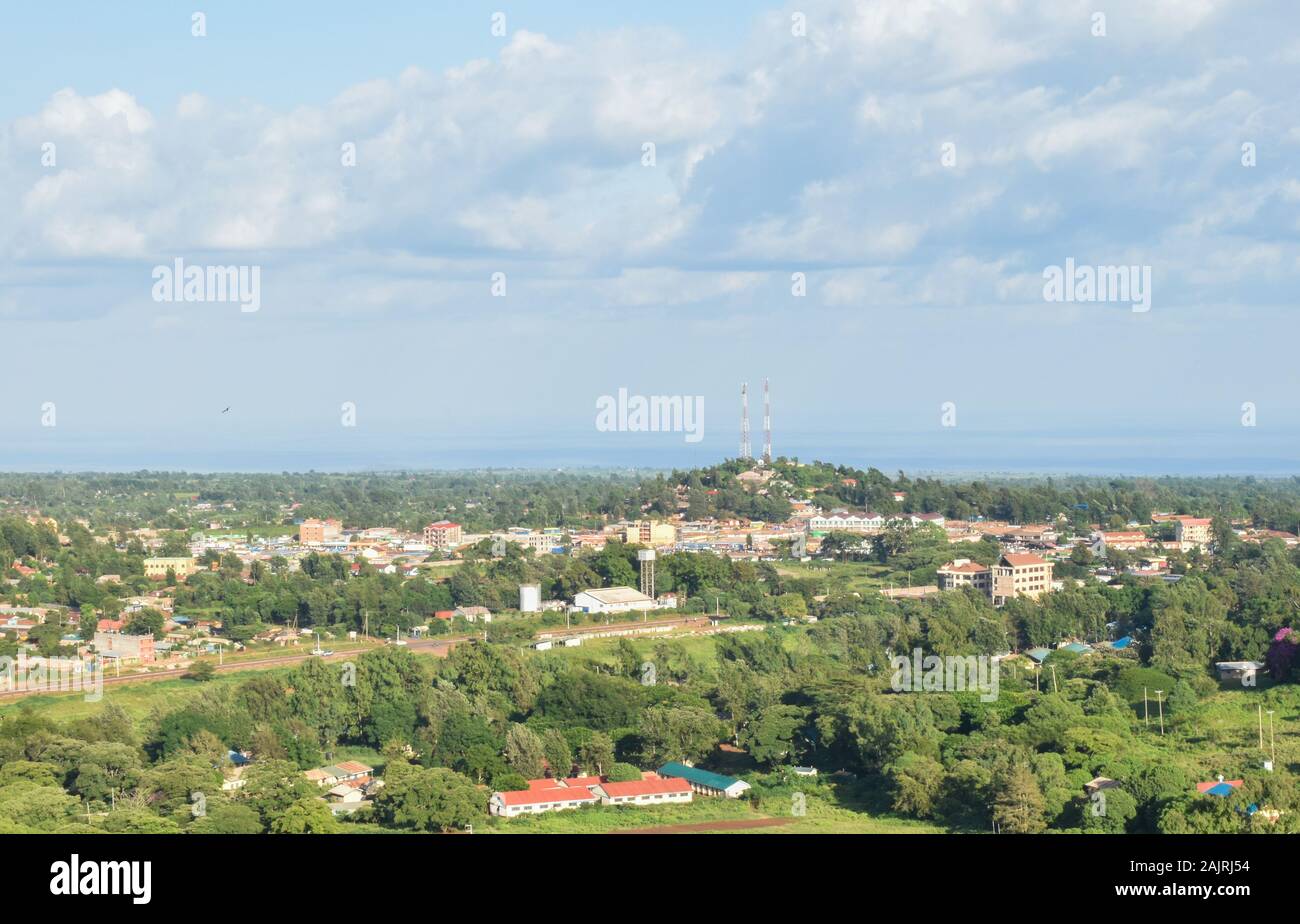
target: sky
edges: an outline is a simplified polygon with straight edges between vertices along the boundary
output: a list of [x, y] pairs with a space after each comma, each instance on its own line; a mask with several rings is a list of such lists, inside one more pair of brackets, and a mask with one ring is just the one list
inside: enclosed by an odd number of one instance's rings
[[[913, 471], [1300, 474], [1296, 296], [1300, 288], [1300, 44], [1288, 2], [1156, 0], [1099, 11], [1099, 0], [876, 0], [860, 3], [496, 3], [222, 3], [193, 8], [159, 2], [38, 4], [0, 14], [0, 470], [320, 470], [502, 466], [688, 466], [737, 454], [740, 382], [749, 382], [755, 450], [761, 445], [760, 382], [771, 380], [775, 453]], [[620, 392], [702, 401], [701, 435], [600, 428], [597, 403]], [[1045, 296], [1045, 270], [1131, 265], [1150, 275], [1146, 299], [1058, 300]], [[257, 311], [200, 288], [203, 300], [160, 301], [157, 270], [182, 265], [257, 270]]]

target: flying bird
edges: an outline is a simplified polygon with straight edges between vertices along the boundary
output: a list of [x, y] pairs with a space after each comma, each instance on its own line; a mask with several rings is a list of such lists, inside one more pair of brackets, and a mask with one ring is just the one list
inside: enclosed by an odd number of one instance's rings
[[221, 413], [223, 414], [227, 413], [230, 409], [230, 407], [226, 407]]

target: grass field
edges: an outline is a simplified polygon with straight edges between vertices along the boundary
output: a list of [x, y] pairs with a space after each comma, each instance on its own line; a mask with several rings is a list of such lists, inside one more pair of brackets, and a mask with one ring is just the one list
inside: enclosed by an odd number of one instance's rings
[[878, 591], [888, 586], [891, 576], [890, 568], [873, 562], [830, 562], [821, 560], [808, 562], [779, 562], [775, 564], [778, 574], [786, 577], [816, 580], [821, 586], [817, 589], [820, 594]]
[[0, 721], [24, 708], [29, 708], [57, 723], [67, 723], [95, 715], [110, 703], [120, 706], [134, 719], [139, 727], [155, 707], [164, 707], [169, 711], [180, 708], [190, 699], [198, 695], [206, 688], [237, 683], [244, 675], [239, 673], [217, 674], [210, 680], [203, 683], [190, 680], [175, 679], [133, 684], [111, 685], [104, 688], [102, 699], [88, 702], [83, 693], [51, 694], [37, 695], [0, 702]]

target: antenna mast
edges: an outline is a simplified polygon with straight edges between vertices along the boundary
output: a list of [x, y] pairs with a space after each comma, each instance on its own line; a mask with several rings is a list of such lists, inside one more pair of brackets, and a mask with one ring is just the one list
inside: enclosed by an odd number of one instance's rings
[[770, 464], [772, 460], [772, 443], [770, 397], [768, 381], [765, 377], [764, 382], [764, 414], [763, 418], [764, 434], [764, 441], [763, 460], [765, 464]]
[[752, 454], [749, 425], [747, 383], [742, 383], [742, 411], [740, 457], [744, 461], [752, 458]]

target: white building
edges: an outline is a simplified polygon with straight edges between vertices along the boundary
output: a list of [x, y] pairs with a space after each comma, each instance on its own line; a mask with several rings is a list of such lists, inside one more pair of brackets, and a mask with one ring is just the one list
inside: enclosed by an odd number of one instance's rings
[[615, 613], [654, 610], [657, 604], [653, 598], [630, 587], [621, 586], [609, 588], [584, 590], [574, 597], [574, 607], [586, 613]]
[[[533, 788], [517, 791], [501, 791], [493, 793], [489, 801], [490, 814], [509, 818], [524, 814], [533, 814], [577, 808], [598, 803], [599, 799], [586, 788], [565, 786], [557, 782], [554, 786]], [[530, 781], [530, 786], [542, 781]]]
[[655, 778], [623, 782], [603, 782], [591, 788], [604, 805], [652, 805], [674, 803], [684, 803], [692, 801], [693, 791], [689, 782], [682, 778], [673, 778], [665, 779]]
[[814, 532], [865, 532], [883, 529], [886, 521], [883, 515], [873, 512], [855, 513], [845, 510], [835, 510], [828, 515], [814, 516], [809, 521], [809, 529]]

